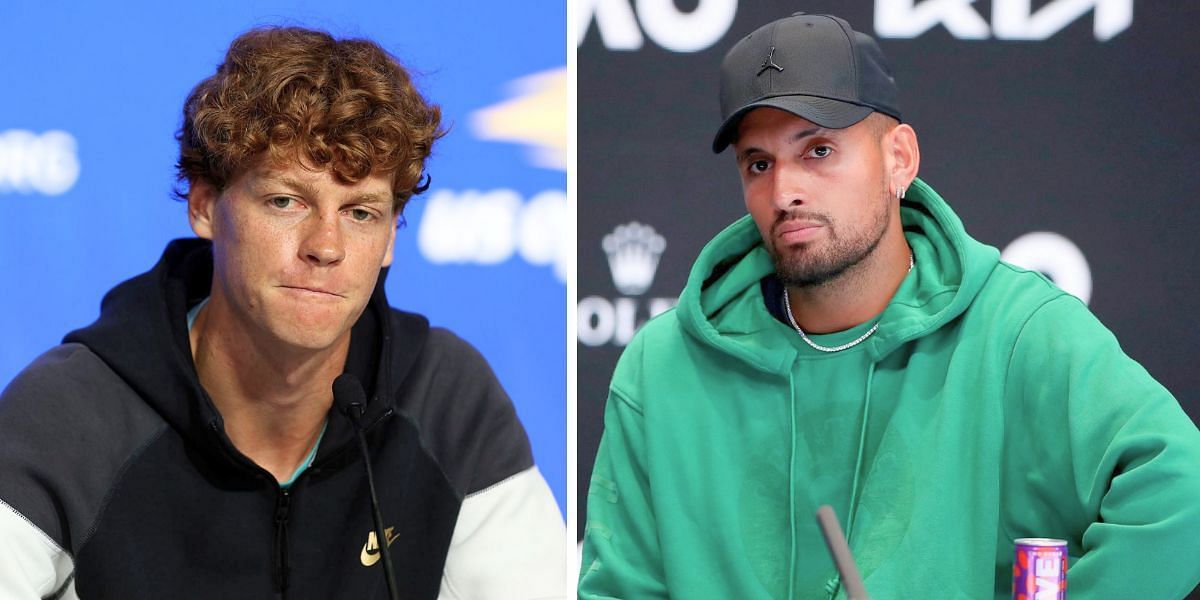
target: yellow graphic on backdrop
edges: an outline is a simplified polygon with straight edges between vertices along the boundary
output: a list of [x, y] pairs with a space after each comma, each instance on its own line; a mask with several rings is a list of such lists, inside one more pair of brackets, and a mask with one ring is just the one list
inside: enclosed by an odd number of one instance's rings
[[567, 129], [567, 73], [565, 67], [533, 74], [515, 80], [509, 85], [514, 97], [474, 112], [471, 117], [472, 129], [479, 139], [520, 143], [529, 146], [530, 160], [535, 166], [566, 171]]

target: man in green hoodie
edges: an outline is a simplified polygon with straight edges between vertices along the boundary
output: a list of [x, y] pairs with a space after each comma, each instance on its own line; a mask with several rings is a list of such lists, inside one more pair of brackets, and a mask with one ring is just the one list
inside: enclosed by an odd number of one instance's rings
[[676, 308], [649, 322], [625, 350], [613, 377], [589, 498], [580, 598], [833, 598], [843, 591], [812, 515], [821, 504], [834, 506], [872, 598], [1010, 598], [1015, 538], [1046, 537], [1067, 540], [1071, 598], [1181, 598], [1200, 582], [1200, 433], [1170, 394], [1122, 351], [1114, 337], [1080, 302], [1039, 275], [999, 261], [998, 251], [969, 237], [948, 205], [917, 176], [920, 158], [915, 131], [901, 121], [894, 82], [877, 43], [836, 17], [799, 14], [770, 23], [742, 39], [721, 65], [722, 122], [712, 146], [717, 153], [732, 144], [748, 212], [704, 247]]

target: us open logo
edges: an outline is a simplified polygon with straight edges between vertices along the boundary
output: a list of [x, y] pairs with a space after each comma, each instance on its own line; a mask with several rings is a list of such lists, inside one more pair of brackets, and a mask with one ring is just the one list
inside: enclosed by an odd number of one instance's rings
[[421, 215], [417, 235], [417, 246], [423, 258], [434, 264], [469, 264], [489, 266], [505, 262], [516, 256], [532, 266], [549, 266], [558, 281], [565, 282], [569, 265], [575, 259], [564, 231], [571, 226], [566, 194], [563, 190], [544, 190], [526, 201], [515, 189], [500, 188], [491, 190], [456, 190], [440, 189], [432, 192]]
[[578, 302], [577, 338], [583, 345], [596, 347], [611, 343], [617, 346], [626, 346], [638, 328], [648, 319], [662, 313], [677, 304], [678, 297], [639, 298], [652, 286], [660, 259], [667, 247], [666, 241], [652, 226], [636, 222], [630, 222], [617, 227], [603, 238], [601, 246], [605, 253], [614, 287], [624, 296], [611, 299], [599, 296], [588, 296]]

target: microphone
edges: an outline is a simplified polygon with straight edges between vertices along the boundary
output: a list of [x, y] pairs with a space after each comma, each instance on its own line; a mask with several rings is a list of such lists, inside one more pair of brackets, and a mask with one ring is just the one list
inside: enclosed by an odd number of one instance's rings
[[365, 412], [366, 394], [360, 381], [352, 373], [343, 373], [336, 378], [333, 384], [334, 403], [338, 408], [350, 421], [355, 431], [363, 461], [365, 466], [377, 542], [382, 560], [387, 587], [391, 600], [399, 600], [399, 596], [384, 527], [384, 522], [379, 506], [368, 447], [360, 419]]
[[840, 575], [840, 580], [844, 584], [849, 600], [869, 600], [859, 573], [833, 508], [828, 505], [823, 505], [816, 511], [816, 517], [828, 549]]
[[[343, 373], [334, 380], [332, 388], [334, 397], [334, 401], [340, 411], [351, 419], [352, 423], [357, 424], [357, 419], [364, 413], [366, 401], [366, 395], [362, 385], [356, 376], [350, 373]], [[351, 412], [356, 413], [351, 417]]]

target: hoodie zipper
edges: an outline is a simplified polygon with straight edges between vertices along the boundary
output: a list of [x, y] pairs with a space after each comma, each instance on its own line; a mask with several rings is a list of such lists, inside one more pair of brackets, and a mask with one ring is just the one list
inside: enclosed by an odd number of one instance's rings
[[[289, 584], [289, 575], [290, 569], [288, 547], [287, 526], [290, 515], [290, 489], [279, 488], [274, 513], [275, 530], [274, 535], [274, 546], [272, 557], [273, 576], [278, 598], [286, 598]], [[216, 439], [218, 447], [224, 449], [229, 456], [237, 458], [237, 454], [229, 450], [221, 443], [220, 426], [217, 420], [209, 422], [209, 429]], [[364, 434], [394, 414], [394, 408], [388, 407], [385, 411], [364, 427]], [[352, 449], [353, 444], [348, 444], [321, 460], [322, 465]], [[315, 460], [309, 469], [320, 469]], [[372, 401], [379, 402], [379, 398], [375, 397]], [[363, 460], [370, 460], [366, 456]]]
[[274, 548], [274, 570], [276, 588], [281, 597], [286, 597], [286, 592], [288, 585], [288, 573], [290, 568], [288, 558], [287, 524], [289, 516], [290, 500], [289, 489], [280, 489], [277, 499], [274, 516], [275, 525]]
[[[272, 572], [276, 590], [279, 598], [286, 598], [286, 591], [288, 584], [290, 567], [288, 557], [287, 523], [289, 518], [291, 497], [289, 489], [279, 488], [274, 511], [274, 519], [275, 527], [272, 560]], [[236, 452], [230, 449], [223, 441], [219, 422], [215, 419], [209, 422], [209, 430], [213, 436], [217, 447], [221, 449], [227, 456], [236, 461], [245, 460]], [[263, 475], [270, 476], [260, 467], [253, 465], [261, 471], [259, 479], [266, 479]]]

